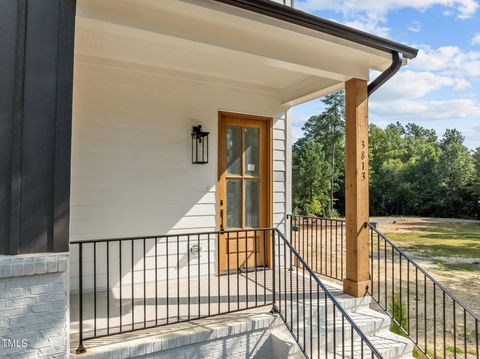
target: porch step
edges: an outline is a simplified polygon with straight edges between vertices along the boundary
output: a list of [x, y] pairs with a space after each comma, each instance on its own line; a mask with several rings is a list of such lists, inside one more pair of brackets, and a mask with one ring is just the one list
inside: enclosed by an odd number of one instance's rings
[[[292, 314], [295, 324], [293, 328], [293, 334], [299, 338], [311, 358], [324, 357], [352, 358], [351, 326], [344, 320], [344, 328], [342, 332], [342, 316], [338, 309], [335, 310], [335, 329], [334, 329], [333, 306], [330, 301], [327, 301], [327, 320], [325, 324], [325, 302], [321, 295], [319, 301], [313, 298], [310, 315], [310, 298], [306, 295], [305, 302], [305, 321], [303, 321], [303, 309], [301, 297], [298, 309], [295, 302], [293, 306], [287, 306], [287, 317], [289, 322]], [[413, 343], [408, 339], [392, 333], [389, 330], [391, 319], [386, 315], [369, 308], [372, 299], [368, 296], [361, 298], [356, 298], [343, 294], [340, 287], [335, 288], [335, 285], [328, 285], [339, 303], [349, 315], [357, 327], [366, 335], [369, 340], [385, 359], [408, 359], [412, 358]], [[353, 335], [353, 357], [362, 357], [362, 346], [361, 341], [357, 334]], [[287, 356], [278, 356], [282, 359], [292, 357], [298, 353], [292, 345], [292, 352]], [[282, 338], [290, 334], [290, 341], [294, 340], [286, 326], [282, 332]], [[369, 357], [370, 352], [366, 344], [363, 343], [364, 357]], [[300, 319], [298, 323], [305, 323], [305, 326], [301, 325], [297, 328], [297, 312]], [[327, 348], [327, 353], [325, 353], [325, 343]]]

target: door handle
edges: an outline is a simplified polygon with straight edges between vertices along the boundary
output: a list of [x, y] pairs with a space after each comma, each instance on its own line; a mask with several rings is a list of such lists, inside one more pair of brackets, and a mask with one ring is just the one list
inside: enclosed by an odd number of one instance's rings
[[222, 208], [220, 211], [220, 231], [223, 232], [224, 230], [224, 211]]

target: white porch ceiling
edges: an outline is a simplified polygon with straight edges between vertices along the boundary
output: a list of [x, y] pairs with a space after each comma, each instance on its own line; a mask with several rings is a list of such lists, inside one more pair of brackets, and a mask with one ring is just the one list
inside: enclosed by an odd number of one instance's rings
[[285, 106], [291, 106], [342, 88], [345, 81], [352, 78], [368, 79], [369, 68], [385, 69], [391, 62], [388, 54], [279, 21], [207, 0], [78, 0], [76, 36], [76, 61], [97, 63], [106, 66], [119, 66], [134, 70], [191, 77], [207, 81], [215, 81], [277, 94]]

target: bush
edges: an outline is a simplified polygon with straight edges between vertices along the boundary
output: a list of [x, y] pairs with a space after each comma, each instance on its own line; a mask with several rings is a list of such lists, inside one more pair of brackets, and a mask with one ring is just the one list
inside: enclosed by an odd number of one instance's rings
[[389, 304], [389, 309], [392, 315], [393, 319], [390, 325], [390, 331], [394, 333], [402, 336], [407, 337], [408, 327], [407, 312], [406, 303], [401, 301], [401, 297], [399, 292], [395, 292]]

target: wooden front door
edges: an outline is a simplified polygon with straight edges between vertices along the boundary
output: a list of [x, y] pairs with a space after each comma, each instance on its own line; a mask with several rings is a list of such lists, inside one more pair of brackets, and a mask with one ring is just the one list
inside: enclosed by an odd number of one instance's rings
[[270, 133], [271, 119], [260, 117], [225, 113], [221, 113], [219, 122], [218, 205], [218, 221], [220, 230], [243, 230], [238, 232], [224, 233], [219, 236], [219, 262], [221, 271], [236, 269], [252, 269], [256, 266], [263, 266], [267, 265], [269, 253], [268, 244], [270, 233], [266, 231], [252, 231], [252, 229], [269, 227], [271, 220], [271, 175], [271, 146]]

